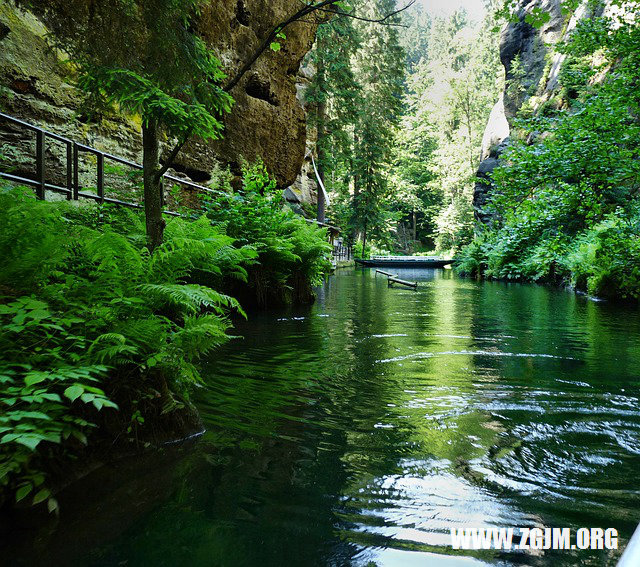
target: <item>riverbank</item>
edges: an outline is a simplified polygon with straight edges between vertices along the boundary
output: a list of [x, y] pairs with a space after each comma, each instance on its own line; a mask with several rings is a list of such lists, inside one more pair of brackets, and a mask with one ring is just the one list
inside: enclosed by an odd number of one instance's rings
[[233, 317], [246, 316], [239, 302], [225, 290], [244, 290], [259, 302], [265, 281], [273, 294], [296, 301], [312, 301], [311, 287], [324, 273], [329, 248], [324, 232], [271, 204], [252, 217], [274, 226], [271, 232], [265, 231], [265, 244], [249, 230], [230, 237], [225, 223], [213, 213], [197, 220], [171, 219], [166, 225], [165, 242], [150, 254], [145, 245], [144, 219], [136, 212], [105, 206], [37, 201], [30, 190], [2, 188], [0, 194], [0, 253], [6, 262], [0, 277], [0, 376], [0, 405], [5, 412], [0, 417], [0, 502], [48, 506], [49, 511], [57, 511], [56, 491], [95, 463], [135, 450], [182, 438], [203, 429], [190, 399], [193, 387], [202, 381], [199, 359], [228, 341]]
[[565, 236], [563, 245], [548, 241], [542, 237], [515, 246], [510, 240], [508, 228], [493, 232], [488, 232], [464, 248], [456, 257], [455, 271], [461, 276], [498, 281], [528, 282], [568, 288], [594, 298], [621, 301], [637, 304], [640, 298], [640, 234], [637, 230], [637, 219], [617, 219], [569, 238]]

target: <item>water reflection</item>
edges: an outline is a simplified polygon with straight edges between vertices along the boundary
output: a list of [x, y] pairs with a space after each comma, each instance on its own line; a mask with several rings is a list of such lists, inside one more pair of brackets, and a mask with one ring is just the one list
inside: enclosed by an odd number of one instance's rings
[[[207, 384], [196, 394], [208, 431], [196, 447], [182, 455], [170, 473], [157, 471], [166, 492], [143, 500], [142, 512], [120, 529], [79, 545], [71, 545], [68, 530], [53, 531], [66, 560], [83, 565], [477, 565], [600, 565], [616, 558], [612, 554], [581, 552], [547, 553], [453, 552], [449, 546], [449, 528], [492, 526], [616, 527], [627, 538], [640, 518], [640, 404], [638, 398], [640, 358], [640, 319], [636, 312], [541, 287], [455, 280], [448, 271], [402, 271], [400, 278], [421, 281], [418, 291], [387, 288], [386, 280], [366, 270], [340, 272], [322, 288], [318, 303], [310, 309], [255, 315], [237, 328], [240, 338], [210, 360]], [[63, 509], [62, 524], [79, 526]], [[71, 502], [78, 500], [78, 489], [65, 497]], [[113, 514], [114, 502], [103, 504]], [[134, 482], [121, 476], [119, 484]]]

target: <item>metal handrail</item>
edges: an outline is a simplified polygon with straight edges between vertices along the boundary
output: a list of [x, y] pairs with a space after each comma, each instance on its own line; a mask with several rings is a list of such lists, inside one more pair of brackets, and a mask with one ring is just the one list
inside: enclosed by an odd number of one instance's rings
[[[79, 143], [44, 129], [28, 122], [0, 112], [0, 118], [25, 128], [36, 133], [36, 170], [35, 179], [0, 171], [0, 179], [5, 179], [12, 182], [25, 184], [34, 187], [38, 198], [44, 201], [46, 189], [52, 191], [66, 195], [68, 200], [77, 200], [81, 198], [91, 199], [102, 203], [110, 203], [137, 209], [143, 208], [141, 204], [108, 197], [104, 195], [104, 160], [112, 161], [143, 172], [144, 167], [140, 164], [84, 144]], [[66, 144], [66, 186], [64, 187], [46, 181], [45, 155], [47, 137]], [[97, 158], [97, 194], [80, 191], [79, 168], [79, 152], [93, 153]], [[178, 184], [190, 189], [214, 195], [221, 192], [166, 173], [162, 178]], [[305, 219], [310, 223], [326, 228], [334, 232], [340, 232], [340, 228], [312, 219]], [[165, 209], [164, 214], [175, 216], [181, 216], [176, 212]]]
[[375, 256], [371, 256], [372, 260], [380, 259], [389, 260], [436, 260], [440, 261], [445, 259], [439, 256], [403, 256], [381, 255], [377, 255]]
[[353, 247], [341, 245], [336, 245], [333, 247], [332, 254], [333, 258], [337, 260], [342, 260], [349, 261], [353, 259]]
[[[110, 203], [137, 209], [142, 208], [141, 204], [107, 197], [104, 193], [104, 159], [122, 164], [137, 170], [144, 170], [143, 166], [137, 163], [84, 144], [79, 143], [7, 114], [0, 112], [0, 118], [36, 133], [36, 168], [35, 179], [17, 175], [8, 172], [0, 171], [0, 178], [13, 182], [26, 184], [35, 188], [38, 199], [44, 200], [46, 190], [52, 191], [66, 195], [68, 200], [83, 198], [91, 199], [103, 203]], [[66, 145], [66, 187], [46, 182], [46, 166], [45, 162], [46, 142], [47, 138], [53, 139]], [[97, 194], [80, 191], [79, 172], [79, 152], [93, 153], [97, 158], [96, 168], [97, 178]], [[190, 189], [212, 194], [217, 191], [198, 184], [164, 173], [163, 178]], [[163, 213], [173, 216], [181, 216], [176, 212], [167, 210]]]

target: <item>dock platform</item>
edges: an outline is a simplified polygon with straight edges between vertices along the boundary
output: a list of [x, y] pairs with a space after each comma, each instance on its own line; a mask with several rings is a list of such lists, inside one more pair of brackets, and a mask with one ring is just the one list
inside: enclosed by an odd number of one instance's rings
[[355, 259], [356, 263], [368, 267], [390, 267], [413, 268], [442, 268], [453, 263], [453, 259], [444, 259], [439, 257], [403, 256], [374, 256], [369, 259]]

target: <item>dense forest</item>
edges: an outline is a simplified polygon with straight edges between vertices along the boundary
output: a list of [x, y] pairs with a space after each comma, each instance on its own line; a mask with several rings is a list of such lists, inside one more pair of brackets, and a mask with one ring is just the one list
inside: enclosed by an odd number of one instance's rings
[[[394, 24], [380, 28], [379, 24], [336, 18], [320, 28], [316, 45], [309, 58], [318, 71], [306, 97], [312, 102], [311, 124], [316, 128], [319, 161], [327, 188], [336, 196], [330, 212], [331, 218], [348, 231], [352, 240], [373, 250], [409, 253], [435, 250], [451, 253], [470, 241], [473, 231], [472, 195], [475, 175], [480, 161], [479, 149], [489, 114], [502, 89], [503, 73], [499, 61], [497, 23], [490, 17], [482, 21], [472, 21], [463, 9], [448, 17], [430, 15], [418, 4], [398, 15]], [[387, 1], [371, 4], [372, 15], [380, 14], [391, 7]]]
[[638, 62], [640, 34], [636, 23], [637, 3], [610, 2], [606, 6], [596, 3], [589, 6], [590, 15], [581, 19], [565, 40], [555, 47], [563, 59], [555, 92], [546, 92], [537, 85], [526, 86], [516, 58], [507, 80], [507, 92], [517, 99], [529, 98], [517, 114], [511, 142], [502, 156], [502, 164], [492, 173], [493, 189], [487, 212], [491, 219], [486, 226], [479, 227], [474, 242], [460, 253], [460, 270], [465, 273], [512, 280], [520, 279], [567, 284], [597, 296], [636, 299], [640, 298], [640, 225], [638, 193], [639, 151], [638, 108]]
[[[544, 55], [544, 74], [533, 84], [519, 54], [501, 61], [501, 34], [510, 25], [526, 26], [532, 38], [552, 17], [540, 6], [527, 13], [519, 2], [486, 2], [486, 17], [478, 22], [461, 9], [448, 16], [432, 14], [421, 5], [393, 0], [293, 2], [286, 16], [270, 22], [257, 44], [244, 47], [234, 67], [211, 46], [207, 25], [218, 15], [206, 0], [20, 1], [2, 3], [2, 14], [33, 14], [47, 28], [48, 58], [61, 57], [66, 78], [83, 100], [70, 123], [99, 124], [114, 116], [139, 129], [142, 171], [124, 192], [138, 197], [139, 209], [37, 198], [32, 188], [4, 180], [0, 186], [0, 351], [0, 505], [45, 504], [52, 513], [59, 507], [54, 494], [74, 476], [74, 463], [157, 445], [202, 429], [190, 392], [203, 382], [200, 362], [233, 337], [233, 323], [253, 310], [314, 302], [316, 288], [331, 271], [331, 251], [326, 226], [337, 227], [358, 258], [374, 254], [441, 255], [454, 259], [458, 274], [479, 278], [542, 282], [568, 286], [602, 298], [640, 299], [640, 89], [640, 34], [637, 2], [560, 2], [563, 35]], [[300, 63], [309, 76], [300, 96], [306, 111], [306, 137], [302, 142], [317, 162], [317, 202], [304, 202], [305, 219], [285, 204], [281, 178], [265, 155], [217, 162], [204, 182], [209, 191], [183, 204], [179, 189], [164, 186], [163, 177], [188, 150], [190, 158], [231, 136], [231, 120], [242, 122], [246, 92], [276, 114], [286, 106], [271, 86], [252, 75], [254, 66], [282, 55], [299, 59], [283, 80], [291, 90]], [[497, 165], [483, 180], [478, 180], [487, 123], [497, 100], [508, 100], [509, 137], [487, 148]], [[0, 85], [0, 110], [19, 108], [21, 83], [11, 79]], [[0, 147], [0, 161], [10, 174], [16, 156], [7, 142]], [[240, 1], [234, 9], [240, 28], [248, 17]], [[479, 182], [488, 198], [473, 208]], [[163, 215], [169, 192], [176, 216]], [[549, 89], [550, 74], [557, 71], [557, 82]], [[300, 28], [313, 36], [305, 45]]]

